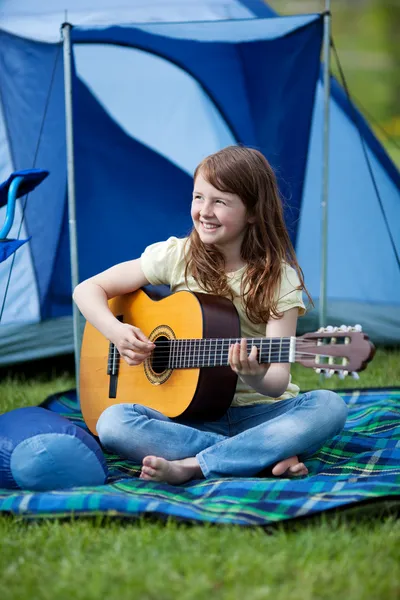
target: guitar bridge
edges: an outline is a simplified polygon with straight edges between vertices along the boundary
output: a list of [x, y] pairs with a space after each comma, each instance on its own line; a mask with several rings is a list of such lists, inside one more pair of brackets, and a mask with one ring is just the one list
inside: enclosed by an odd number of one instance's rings
[[[120, 356], [118, 351], [115, 345], [110, 342], [109, 346], [109, 350], [107, 368], [107, 373], [110, 377], [109, 384], [109, 398], [117, 398], [117, 388], [119, 368], [119, 364]], [[123, 314], [116, 317], [120, 322], [123, 322]]]

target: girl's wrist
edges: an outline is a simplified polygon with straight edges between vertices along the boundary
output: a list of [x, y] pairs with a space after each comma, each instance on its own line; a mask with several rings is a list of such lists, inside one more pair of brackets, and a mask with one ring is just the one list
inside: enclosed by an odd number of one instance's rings
[[115, 341], [118, 336], [118, 330], [119, 332], [121, 326], [121, 322], [119, 321], [114, 317], [113, 317], [110, 321], [106, 323], [104, 328], [104, 332], [103, 332], [106, 338], [113, 343], [115, 343]]
[[239, 377], [241, 378], [243, 382], [253, 387], [253, 386], [258, 384], [262, 384], [263, 381], [268, 371], [269, 365], [268, 366], [266, 365], [267, 368], [263, 371], [259, 373], [253, 374], [240, 374], [239, 372]]

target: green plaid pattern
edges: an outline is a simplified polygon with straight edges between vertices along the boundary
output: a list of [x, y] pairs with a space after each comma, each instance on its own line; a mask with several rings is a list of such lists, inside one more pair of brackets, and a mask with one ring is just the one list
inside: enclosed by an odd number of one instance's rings
[[[398, 501], [400, 497], [400, 389], [372, 389], [339, 392], [349, 406], [349, 416], [343, 432], [332, 440], [307, 461], [309, 475], [298, 479], [272, 478], [233, 478], [198, 480], [177, 486], [151, 482], [139, 479], [140, 466], [111, 455], [106, 455], [109, 471], [107, 485], [49, 492], [39, 492], [0, 490], [0, 510], [28, 518], [57, 517], [100, 514], [133, 518], [146, 514], [156, 515], [162, 518], [173, 517], [180, 520], [248, 525], [264, 525], [314, 514], [327, 510], [386, 500]], [[46, 408], [61, 414], [80, 426], [85, 427], [76, 399], [75, 391], [71, 391], [48, 398], [44, 404]]]

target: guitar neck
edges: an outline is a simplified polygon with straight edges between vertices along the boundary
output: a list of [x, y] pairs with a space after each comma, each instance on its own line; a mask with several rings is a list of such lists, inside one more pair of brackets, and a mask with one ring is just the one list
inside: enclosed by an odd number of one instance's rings
[[[162, 340], [156, 342], [156, 348], [154, 352], [154, 362], [161, 366], [172, 369], [181, 368], [196, 368], [228, 365], [228, 357], [229, 347], [235, 343], [240, 343], [241, 338], [221, 338], [219, 339], [194, 339]], [[249, 351], [254, 344], [258, 350], [258, 362], [263, 363], [281, 363], [295, 362], [296, 337], [283, 337], [281, 338], [261, 338], [247, 339], [247, 346]]]

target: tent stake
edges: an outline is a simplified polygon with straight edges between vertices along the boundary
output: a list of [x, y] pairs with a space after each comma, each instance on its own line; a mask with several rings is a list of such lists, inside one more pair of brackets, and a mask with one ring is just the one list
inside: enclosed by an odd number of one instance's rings
[[[65, 107], [66, 129], [67, 166], [68, 188], [68, 204], [70, 248], [71, 274], [72, 290], [79, 284], [76, 214], [75, 189], [74, 150], [73, 127], [72, 79], [72, 60], [71, 37], [70, 35], [72, 27], [69, 23], [64, 23], [62, 27], [64, 67]], [[80, 346], [81, 337], [79, 324], [80, 318], [78, 308], [73, 301], [73, 328], [74, 338], [75, 372], [77, 394], [79, 394], [79, 368]]]
[[327, 311], [327, 262], [328, 240], [328, 207], [329, 185], [329, 120], [330, 98], [330, 49], [331, 27], [330, 0], [325, 0], [324, 28], [323, 51], [324, 58], [323, 63], [324, 108], [323, 133], [323, 164], [321, 213], [321, 262], [320, 285], [319, 320], [319, 327], [326, 327]]

